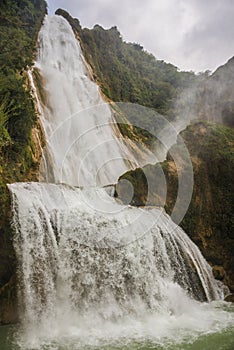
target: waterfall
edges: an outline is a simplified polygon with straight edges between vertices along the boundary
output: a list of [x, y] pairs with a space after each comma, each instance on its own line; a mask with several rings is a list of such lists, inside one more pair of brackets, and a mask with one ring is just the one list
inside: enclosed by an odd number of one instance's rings
[[181, 229], [172, 222], [162, 209], [143, 210], [118, 204], [104, 189], [80, 189], [63, 185], [35, 183], [18, 183], [10, 186], [13, 197], [13, 206], [15, 234], [15, 246], [20, 268], [19, 275], [22, 304], [24, 315], [29, 323], [36, 317], [41, 321], [41, 316], [45, 319], [56, 315], [61, 312], [83, 312], [99, 308], [103, 315], [107, 312], [113, 317], [131, 312], [139, 313], [143, 309], [172, 311], [176, 304], [171, 290], [186, 291], [188, 295], [199, 300], [210, 300], [222, 298], [222, 291], [212, 276], [211, 269], [202, 256], [198, 249]]
[[39, 53], [36, 65], [42, 77], [46, 94], [46, 103], [37, 98], [48, 149], [46, 179], [48, 183], [17, 183], [9, 185], [12, 196], [13, 226], [15, 231], [14, 244], [18, 261], [19, 305], [21, 319], [25, 332], [31, 340], [22, 348], [33, 347], [43, 343], [46, 337], [52, 341], [61, 334], [65, 337], [78, 332], [79, 338], [92, 324], [95, 330], [98, 324], [111, 321], [118, 328], [120, 319], [123, 323], [130, 317], [140, 317], [147, 313], [174, 317], [183, 313], [190, 308], [195, 314], [200, 301], [219, 300], [223, 298], [223, 287], [213, 277], [211, 269], [196, 246], [191, 241], [182, 229], [175, 224], [162, 208], [136, 208], [119, 204], [104, 186], [115, 183], [120, 175], [126, 171], [139, 165], [129, 146], [119, 134], [109, 106], [104, 102], [96, 84], [91, 80], [78, 43], [69, 24], [61, 16], [46, 17], [39, 35]]
[[109, 104], [100, 93], [98, 85], [92, 79], [91, 74], [82, 54], [79, 42], [76, 38], [70, 25], [62, 16], [47, 16], [39, 35], [38, 41], [39, 51], [35, 66], [41, 75], [42, 84], [39, 88], [46, 94], [46, 101], [38, 101], [41, 105], [39, 109], [47, 143], [46, 156], [47, 160], [45, 177], [47, 182], [66, 183], [76, 186], [103, 186], [116, 183], [121, 175], [126, 172], [150, 161], [151, 154], [145, 150], [138, 153], [139, 157], [133, 155], [131, 142], [126, 143], [119, 131]]

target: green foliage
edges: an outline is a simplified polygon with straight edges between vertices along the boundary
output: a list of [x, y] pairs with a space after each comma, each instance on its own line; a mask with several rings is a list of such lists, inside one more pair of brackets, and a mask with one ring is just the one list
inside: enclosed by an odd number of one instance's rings
[[11, 139], [6, 126], [8, 119], [8, 114], [6, 110], [5, 103], [3, 102], [0, 106], [0, 154], [11, 145]]
[[[36, 119], [33, 102], [28, 88], [28, 84], [24, 70], [33, 62], [35, 47], [35, 40], [46, 10], [46, 4], [44, 0], [25, 0], [21, 1], [15, 0], [1, 0], [0, 60], [0, 163], [1, 167], [0, 180], [3, 183], [9, 179], [10, 169], [14, 169], [16, 161], [21, 164], [31, 164], [29, 157], [28, 150], [31, 143], [31, 131]], [[22, 167], [26, 169], [27, 165]]]
[[184, 88], [189, 86], [195, 79], [194, 73], [181, 72], [174, 66], [158, 60], [151, 54], [143, 50], [141, 45], [134, 43], [127, 43], [123, 41], [119, 32], [116, 27], [106, 30], [97, 25], [91, 30], [87, 29], [79, 30], [79, 34], [81, 38], [86, 58], [91, 65], [98, 78], [104, 93], [114, 101], [119, 101], [136, 103], [153, 108], [160, 113], [169, 115], [172, 114], [172, 104], [179, 92]]
[[43, 79], [38, 68], [34, 67], [33, 72], [33, 78], [35, 86], [36, 86], [37, 92], [39, 96], [41, 103], [48, 106], [47, 96], [46, 92], [44, 88], [44, 84]]
[[14, 70], [21, 70], [26, 66], [31, 64], [35, 51], [35, 39], [46, 9], [46, 4], [44, 0], [1, 0], [1, 10], [0, 21], [1, 25], [0, 38], [0, 69], [4, 72], [10, 68]]
[[[189, 125], [182, 135], [185, 141], [189, 146], [190, 153], [195, 154], [203, 160], [207, 162], [218, 162], [224, 160], [227, 165], [233, 163], [234, 163], [234, 129], [223, 125], [201, 121], [197, 121], [196, 123]], [[190, 141], [193, 140], [193, 142]]]
[[15, 156], [18, 156], [21, 151], [29, 144], [31, 137], [31, 130], [33, 125], [35, 121], [35, 113], [33, 103], [29, 92], [24, 89], [23, 83], [25, 83], [25, 79], [12, 70], [7, 75], [0, 73], [0, 95], [4, 100], [5, 110], [7, 117], [7, 121], [5, 122], [5, 126], [10, 136], [12, 141], [12, 145], [10, 155], [17, 153]]
[[120, 33], [116, 26], [106, 30], [96, 24], [92, 30], [86, 28], [82, 29], [78, 20], [71, 17], [66, 11], [59, 9], [55, 13], [65, 17], [79, 36], [85, 57], [91, 66], [100, 85], [105, 95], [116, 102], [130, 102], [153, 108], [160, 113], [167, 115], [168, 118], [173, 118], [173, 104], [180, 92], [191, 85], [197, 79], [194, 73], [190, 72], [179, 72], [175, 66], [156, 59], [153, 55], [145, 51], [142, 46], [136, 43], [127, 43], [123, 41]]
[[15, 259], [11, 243], [10, 217], [10, 199], [6, 184], [31, 178], [30, 172], [34, 164], [33, 162], [31, 148], [31, 130], [36, 121], [36, 115], [25, 71], [32, 64], [35, 54], [36, 38], [46, 11], [46, 2], [43, 0], [0, 0], [1, 11], [0, 16], [0, 287], [8, 281], [13, 272], [15, 264]]
[[186, 144], [190, 152], [194, 166], [194, 188], [192, 200], [187, 213], [181, 224], [184, 229], [193, 237], [201, 238], [198, 243], [207, 260], [216, 265], [223, 265], [227, 274], [225, 284], [226, 282], [234, 293], [233, 251], [234, 247], [234, 222], [233, 218], [234, 204], [234, 184], [233, 180], [234, 166], [234, 129], [226, 126], [199, 122], [194, 125], [192, 125], [182, 134]]
[[10, 140], [11, 150], [8, 150], [8, 156], [14, 159], [19, 157], [21, 153], [25, 155], [25, 150], [30, 142], [32, 125], [35, 121], [35, 113], [34, 108], [30, 94], [26, 89], [27, 83], [26, 78], [23, 72], [33, 61], [35, 49], [35, 40], [46, 10], [46, 4], [44, 0], [1, 0], [1, 13], [0, 17], [1, 21], [0, 42], [0, 82], [1, 130], [4, 131], [4, 147], [6, 147], [6, 139]]

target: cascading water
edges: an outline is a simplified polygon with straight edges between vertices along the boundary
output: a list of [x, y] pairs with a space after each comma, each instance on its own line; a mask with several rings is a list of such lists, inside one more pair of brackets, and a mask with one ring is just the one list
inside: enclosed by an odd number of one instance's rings
[[[23, 333], [20, 343], [23, 349], [79, 349], [91, 346], [101, 349], [107, 344], [121, 340], [120, 349], [129, 341], [151, 340], [161, 345], [166, 338], [170, 341], [181, 341], [194, 334], [209, 332], [214, 327], [228, 327], [234, 319], [226, 313], [200, 301], [222, 300], [224, 288], [213, 278], [211, 269], [202, 256], [199, 250], [161, 208], [144, 209], [121, 205], [109, 195], [107, 189], [92, 187], [115, 183], [121, 174], [138, 163], [121, 137], [117, 138], [109, 107], [103, 103], [97, 87], [87, 75], [80, 48], [68, 23], [62, 18], [56, 16], [46, 19], [39, 35], [39, 56], [37, 63], [45, 84], [48, 103], [40, 106], [53, 171], [47, 172], [47, 179], [53, 182], [62, 182], [67, 184], [43, 183], [19, 183], [8, 185], [12, 194], [13, 222], [15, 230], [14, 244], [18, 260], [19, 302]], [[91, 108], [96, 104], [100, 105], [100, 110]], [[118, 161], [106, 163], [109, 158]], [[82, 190], [74, 185], [86, 186]]]
[[[103, 186], [116, 183], [120, 175], [129, 170], [139, 166], [139, 160], [134, 156], [129, 146], [119, 132], [110, 107], [103, 98], [96, 83], [91, 80], [89, 70], [84, 60], [79, 43], [67, 21], [63, 17], [57, 16], [47, 17], [39, 34], [39, 54], [35, 66], [39, 71], [44, 84], [43, 88], [46, 92], [46, 99], [39, 109], [42, 114], [41, 118], [47, 142], [47, 167], [46, 181], [51, 182], [61, 182], [76, 186]], [[145, 149], [142, 155], [145, 161], [149, 161], [150, 154]]]
[[[202, 309], [200, 304], [192, 299], [205, 300], [221, 299], [223, 295], [222, 289], [213, 278], [211, 269], [202, 256], [198, 249], [181, 229], [172, 222], [162, 209], [152, 209], [144, 210], [118, 204], [104, 189], [80, 189], [63, 185], [36, 183], [18, 183], [9, 186], [12, 191], [15, 234], [15, 247], [19, 265], [19, 296], [24, 334], [23, 348], [35, 348], [55, 340], [63, 344], [69, 338], [78, 340], [79, 350], [85, 344], [101, 346], [103, 339], [111, 341], [124, 337], [137, 338], [152, 336], [148, 322], [156, 322], [155, 336], [158, 342], [157, 337], [174, 336], [176, 325], [189, 322], [188, 329], [194, 328], [196, 332], [207, 331], [217, 323], [217, 312], [213, 321], [213, 310]], [[220, 314], [218, 320], [226, 325], [233, 321]], [[197, 317], [203, 318], [202, 324], [194, 324]]]

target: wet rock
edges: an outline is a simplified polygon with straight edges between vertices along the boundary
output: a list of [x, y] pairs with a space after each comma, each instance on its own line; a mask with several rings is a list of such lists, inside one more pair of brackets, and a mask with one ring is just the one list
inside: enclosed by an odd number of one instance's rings
[[14, 323], [18, 322], [17, 302], [16, 281], [16, 276], [14, 275], [4, 286], [0, 288], [0, 325], [5, 325]]
[[226, 302], [230, 302], [234, 303], [234, 294], [229, 294], [231, 295], [228, 295], [225, 299]]
[[226, 275], [224, 268], [221, 266], [219, 266], [215, 265], [215, 267], [214, 265], [212, 269], [213, 273], [213, 274], [215, 278], [216, 279], [221, 281], [224, 280], [224, 279]]

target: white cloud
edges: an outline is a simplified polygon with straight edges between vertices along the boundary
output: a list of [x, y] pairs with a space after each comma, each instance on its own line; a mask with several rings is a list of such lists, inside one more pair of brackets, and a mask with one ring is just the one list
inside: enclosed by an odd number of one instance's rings
[[107, 28], [117, 25], [123, 36], [124, 40], [137, 42], [141, 44], [158, 58], [163, 59], [176, 65], [181, 69], [194, 70], [199, 71], [208, 69], [212, 70], [229, 59], [234, 55], [234, 0], [128, 0], [48, 0], [50, 10], [53, 11], [59, 7], [63, 8], [69, 11], [72, 16], [79, 18], [82, 25], [90, 28], [97, 23]]

